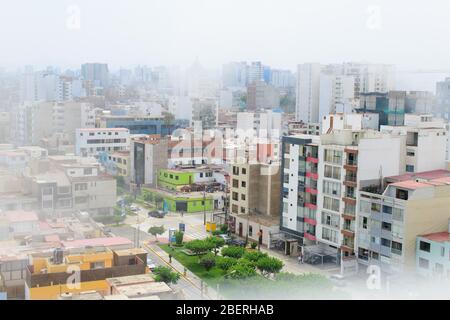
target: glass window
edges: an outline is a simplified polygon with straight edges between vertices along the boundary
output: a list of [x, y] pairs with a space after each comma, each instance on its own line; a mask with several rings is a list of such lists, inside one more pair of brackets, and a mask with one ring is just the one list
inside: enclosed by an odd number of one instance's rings
[[430, 243], [422, 241], [420, 241], [420, 245], [419, 246], [421, 251], [430, 252], [431, 245], [430, 244]]

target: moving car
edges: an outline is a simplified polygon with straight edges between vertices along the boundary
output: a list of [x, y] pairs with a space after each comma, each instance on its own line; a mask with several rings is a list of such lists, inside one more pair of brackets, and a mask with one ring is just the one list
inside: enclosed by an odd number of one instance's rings
[[133, 212], [136, 212], [140, 210], [139, 207], [138, 207], [135, 205], [130, 205], [129, 209]]
[[244, 240], [235, 239], [231, 239], [229, 242], [230, 245], [240, 246], [245, 247], [246, 243]]

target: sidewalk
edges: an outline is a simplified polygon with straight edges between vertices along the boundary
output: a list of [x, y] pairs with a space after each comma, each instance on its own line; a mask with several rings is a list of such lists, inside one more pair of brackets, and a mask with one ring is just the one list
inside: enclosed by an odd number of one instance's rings
[[[182, 277], [196, 288], [201, 291], [202, 285], [202, 280], [193, 273], [186, 269], [186, 277], [184, 274], [185, 267], [174, 258], [172, 256], [172, 263], [170, 263], [169, 255], [162, 249], [158, 245], [150, 243], [142, 243], [146, 248], [156, 255], [175, 271], [179, 273]], [[221, 300], [223, 299], [215, 290], [210, 287], [203, 281], [203, 295], [204, 299], [213, 300]]]

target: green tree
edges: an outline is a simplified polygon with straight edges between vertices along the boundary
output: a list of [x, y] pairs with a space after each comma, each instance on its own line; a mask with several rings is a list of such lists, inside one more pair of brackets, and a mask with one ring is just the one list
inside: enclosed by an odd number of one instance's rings
[[225, 245], [225, 241], [224, 239], [219, 237], [211, 236], [206, 239], [206, 241], [209, 241], [212, 245], [214, 249], [214, 254], [217, 255], [217, 249]]
[[273, 274], [280, 272], [283, 267], [283, 262], [280, 260], [276, 258], [272, 257], [263, 257], [259, 259], [258, 259], [256, 263], [256, 267], [262, 272], [262, 274], [267, 276]]
[[162, 113], [163, 117], [163, 121], [164, 125], [169, 126], [173, 125], [174, 123], [175, 117], [172, 113], [168, 112], [164, 112]]
[[208, 271], [213, 268], [216, 264], [215, 256], [213, 254], [209, 253], [210, 254], [207, 254], [200, 259], [199, 264], [201, 265]]
[[237, 263], [230, 267], [229, 272], [228, 272], [226, 277], [228, 278], [235, 279], [243, 279], [255, 276], [256, 272], [255, 267], [248, 261], [244, 261], [246, 260], [239, 259]]
[[160, 204], [163, 203], [164, 199], [160, 194], [155, 194], [154, 197], [154, 201], [157, 209], [161, 208], [160, 207]]
[[222, 256], [226, 256], [236, 258], [240, 258], [244, 255], [245, 251], [245, 248], [238, 246], [229, 246], [221, 249], [221, 252]]
[[173, 272], [170, 268], [161, 266], [157, 267], [152, 271], [155, 276], [155, 280], [158, 282], [164, 282], [168, 284], [172, 283], [176, 284], [180, 278], [180, 274], [176, 272]]
[[154, 236], [156, 240], [157, 242], [158, 240], [157, 235], [162, 235], [165, 231], [165, 229], [163, 225], [160, 226], [153, 226], [148, 229], [148, 233]]
[[210, 242], [203, 240], [196, 239], [186, 243], [185, 247], [196, 254], [197, 255], [201, 255], [206, 253], [210, 251], [214, 248], [214, 245]]
[[221, 269], [225, 271], [227, 271], [234, 265], [238, 263], [238, 261], [236, 258], [228, 257], [220, 257], [220, 256], [216, 258], [216, 265]]
[[183, 244], [183, 240], [184, 234], [182, 231], [176, 231], [174, 235], [175, 235], [175, 239], [176, 245], [181, 246]]
[[259, 259], [264, 258], [269, 256], [265, 253], [260, 251], [248, 251], [243, 255], [243, 259], [244, 258], [248, 260], [253, 262], [257, 262]]

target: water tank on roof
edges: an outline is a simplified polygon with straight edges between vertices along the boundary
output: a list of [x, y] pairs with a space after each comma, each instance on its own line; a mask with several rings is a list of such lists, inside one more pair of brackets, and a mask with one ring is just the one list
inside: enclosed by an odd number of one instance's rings
[[52, 260], [54, 264], [62, 264], [63, 262], [63, 250], [60, 248], [56, 248], [53, 252], [53, 260]]

